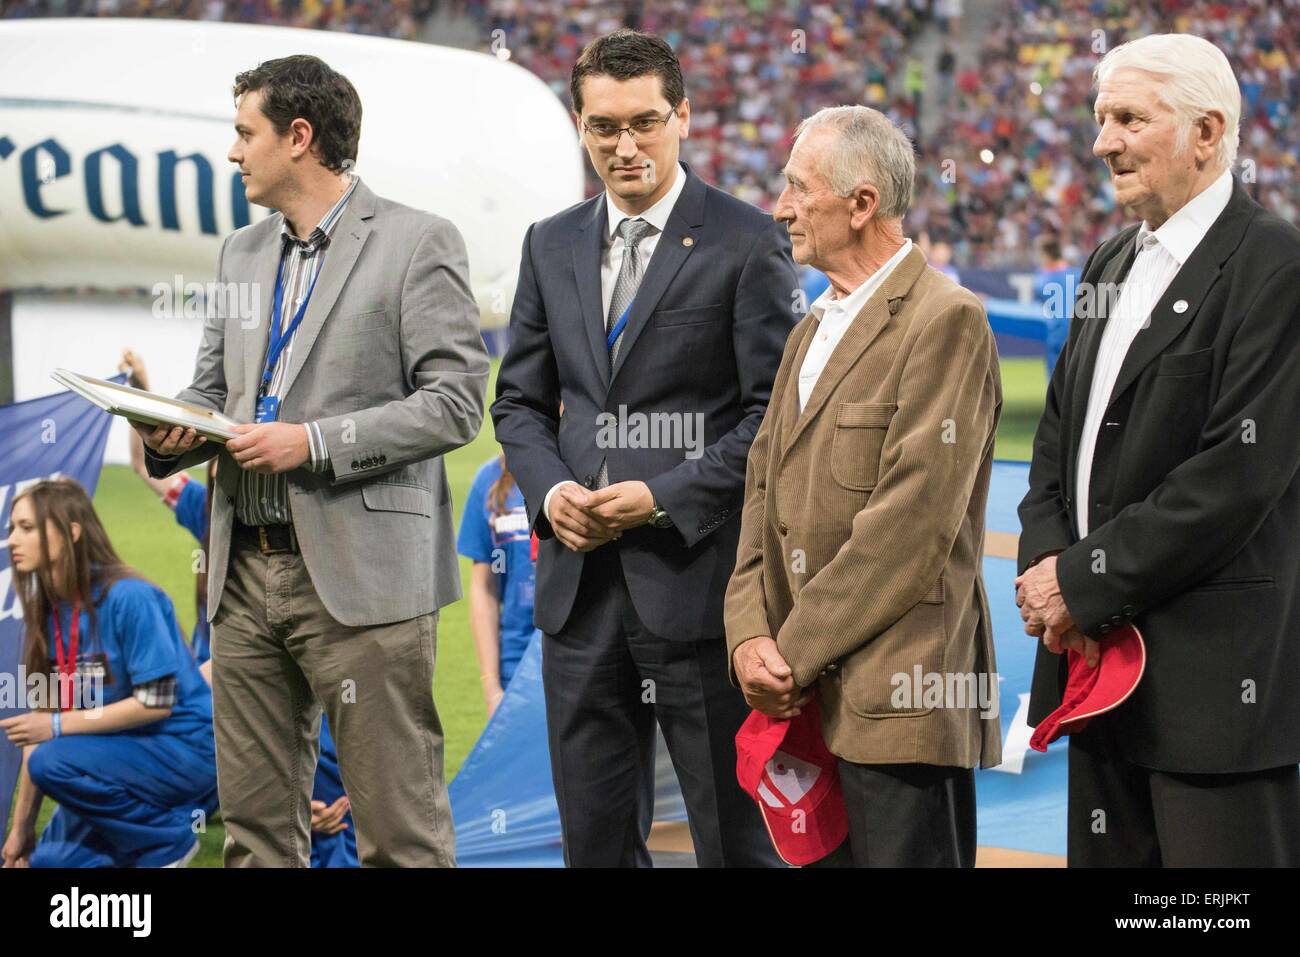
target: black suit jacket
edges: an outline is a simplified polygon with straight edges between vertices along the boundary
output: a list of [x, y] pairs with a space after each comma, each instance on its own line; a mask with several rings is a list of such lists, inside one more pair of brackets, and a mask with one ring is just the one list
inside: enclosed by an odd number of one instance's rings
[[[1085, 266], [1067, 345], [1051, 380], [1045, 411], [1035, 439], [1029, 492], [1020, 505], [1019, 569], [1056, 550], [1062, 595], [1079, 629], [1095, 639], [1130, 620], [1144, 633], [1148, 654], [1147, 669], [1135, 694], [1112, 714], [1125, 757], [1141, 765], [1167, 771], [1232, 772], [1293, 764], [1300, 760], [1300, 363], [1300, 231], [1258, 206], [1235, 181], [1230, 202], [1171, 283], [1127, 353], [1100, 428], [1086, 503], [1075, 499], [1075, 472], [1081, 431], [1105, 316], [1089, 318], [1084, 307], [1090, 284], [1120, 281], [1135, 259], [1136, 225], [1098, 247]], [[1028, 720], [1034, 726], [1060, 704], [1066, 660], [1039, 647]], [[1090, 534], [1078, 541], [1074, 518], [1079, 508], [1088, 508]]]
[[[604, 193], [531, 226], [524, 240], [519, 279], [510, 321], [510, 344], [501, 367], [491, 416], [508, 465], [525, 498], [529, 518], [540, 539], [534, 618], [543, 631], [560, 632], [571, 613], [584, 561], [602, 561], [618, 554], [637, 614], [652, 631], [674, 641], [723, 636], [722, 600], [734, 565], [748, 451], [766, 408], [786, 339], [794, 324], [798, 288], [786, 230], [762, 211], [708, 185], [687, 169], [686, 182], [643, 276], [612, 374], [608, 364], [599, 262], [607, 220]], [[606, 459], [610, 483], [642, 479], [676, 527], [628, 529], [619, 541], [584, 554], [570, 551], [557, 540], [541, 511], [545, 494], [566, 478], [592, 489], [602, 459]], [[667, 413], [703, 426], [703, 455], [681, 448], [605, 447], [598, 443], [602, 412], [617, 416], [624, 413]]]

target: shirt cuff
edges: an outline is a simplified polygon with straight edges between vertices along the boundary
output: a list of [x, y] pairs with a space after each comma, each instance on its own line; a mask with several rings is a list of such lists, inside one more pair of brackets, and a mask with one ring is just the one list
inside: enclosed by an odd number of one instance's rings
[[167, 675], [151, 681], [134, 686], [132, 694], [134, 698], [146, 707], [157, 708], [175, 707], [178, 700], [178, 683], [175, 675]]
[[549, 524], [551, 520], [549, 510], [549, 505], [551, 500], [557, 489], [566, 484], [579, 484], [575, 481], [571, 480], [564, 480], [559, 482], [549, 490], [544, 499], [542, 512]]
[[172, 463], [181, 457], [176, 454], [170, 455], [163, 455], [154, 451], [145, 444], [144, 449], [146, 456], [151, 458], [160, 463]]
[[330, 458], [317, 422], [304, 423], [307, 434], [309, 453], [309, 459], [306, 466], [310, 472], [324, 472], [330, 469]]

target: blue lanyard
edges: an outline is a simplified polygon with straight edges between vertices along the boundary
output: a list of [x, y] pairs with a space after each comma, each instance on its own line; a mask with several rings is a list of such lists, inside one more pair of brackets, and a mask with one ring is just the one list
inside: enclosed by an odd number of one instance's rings
[[628, 319], [633, 303], [629, 303], [615, 324], [607, 335], [607, 350], [612, 350], [615, 343], [624, 330], [627, 323]]
[[283, 292], [284, 254], [282, 253], [274, 295], [270, 344], [261, 387], [263, 393], [268, 392], [279, 358], [304, 316], [321, 271], [317, 263], [311, 263], [315, 270], [307, 292], [286, 330], [281, 331], [281, 319], [283, 304]]

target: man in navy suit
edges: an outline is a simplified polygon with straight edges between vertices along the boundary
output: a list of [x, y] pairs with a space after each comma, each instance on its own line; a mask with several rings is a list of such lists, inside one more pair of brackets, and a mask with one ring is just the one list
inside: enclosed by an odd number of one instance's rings
[[737, 786], [734, 736], [749, 710], [729, 680], [722, 617], [724, 592], [735, 561], [746, 463], [801, 296], [785, 231], [761, 211], [703, 182], [677, 157], [690, 120], [680, 66], [669, 44], [656, 37], [624, 29], [592, 41], [576, 63], [571, 79], [574, 119], [605, 192], [529, 228], [492, 415], [510, 469], [523, 492], [530, 520], [540, 540], [534, 622], [545, 634], [543, 662], [551, 762], [569, 866], [645, 866], [653, 792], [654, 724], [658, 720], [677, 771], [700, 866], [778, 865], [753, 801]]

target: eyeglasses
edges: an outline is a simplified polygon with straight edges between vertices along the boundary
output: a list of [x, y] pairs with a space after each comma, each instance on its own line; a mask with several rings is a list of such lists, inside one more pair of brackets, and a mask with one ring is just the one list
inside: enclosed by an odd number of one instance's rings
[[615, 145], [626, 131], [635, 142], [639, 139], [643, 141], [652, 139], [671, 119], [676, 111], [670, 109], [663, 117], [647, 117], [636, 120], [628, 126], [621, 127], [608, 123], [598, 123], [590, 125], [583, 121], [583, 129], [591, 135], [596, 142], [602, 145]]

